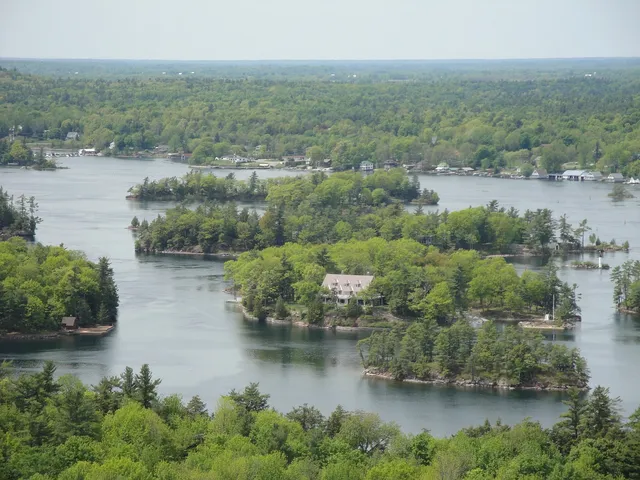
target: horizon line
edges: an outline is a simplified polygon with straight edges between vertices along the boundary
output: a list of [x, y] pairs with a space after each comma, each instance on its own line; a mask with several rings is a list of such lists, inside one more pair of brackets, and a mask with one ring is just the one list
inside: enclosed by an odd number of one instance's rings
[[485, 62], [508, 61], [537, 61], [590, 60], [640, 60], [640, 56], [598, 56], [588, 57], [510, 57], [488, 58], [399, 58], [395, 59], [387, 58], [356, 58], [338, 59], [306, 58], [236, 59], [173, 59], [151, 58], [111, 58], [71, 57], [0, 57], [0, 61], [103, 61], [108, 62], [112, 61], [135, 62], [197, 62], [256, 63], [261, 62], [265, 63], [288, 62], [403, 62]]

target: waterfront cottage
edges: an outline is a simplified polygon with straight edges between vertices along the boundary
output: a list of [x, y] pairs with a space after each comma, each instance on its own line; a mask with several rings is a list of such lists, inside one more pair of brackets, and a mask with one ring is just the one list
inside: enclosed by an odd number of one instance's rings
[[540, 169], [535, 169], [531, 175], [530, 178], [535, 179], [547, 179], [550, 177], [545, 169], [539, 168]]
[[69, 331], [78, 329], [77, 328], [77, 317], [63, 317], [61, 321], [61, 325], [62, 329]]
[[360, 164], [360, 170], [364, 172], [370, 172], [374, 170], [374, 166], [372, 162], [366, 161], [365, 161]]
[[607, 181], [613, 183], [620, 183], [624, 182], [624, 178], [622, 174], [620, 173], [612, 173], [607, 177]]
[[74, 140], [74, 141], [79, 139], [79, 133], [77, 132], [68, 132], [66, 136], [66, 140]]
[[351, 298], [357, 298], [359, 304], [364, 304], [364, 299], [358, 297], [373, 281], [374, 277], [369, 275], [355, 275], [333, 274], [327, 274], [323, 281], [322, 286], [331, 292], [331, 296], [326, 297], [326, 301], [334, 301], [338, 304], [343, 305], [347, 304]]

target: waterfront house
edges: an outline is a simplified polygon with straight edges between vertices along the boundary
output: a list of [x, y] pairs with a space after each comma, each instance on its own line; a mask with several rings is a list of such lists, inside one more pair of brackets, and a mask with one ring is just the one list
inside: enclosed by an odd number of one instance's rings
[[575, 181], [583, 181], [586, 173], [586, 171], [582, 170], [566, 170], [562, 175], [562, 179], [564, 180]]
[[612, 173], [607, 177], [607, 181], [613, 183], [620, 183], [624, 182], [624, 178], [622, 174], [620, 173]]
[[449, 170], [449, 165], [446, 163], [442, 162], [436, 167], [435, 171], [438, 172], [445, 172]]
[[462, 167], [460, 170], [465, 174], [472, 174], [470, 173], [474, 172], [474, 168], [470, 167]]
[[535, 169], [531, 175], [530, 178], [535, 179], [548, 179], [549, 177], [548, 173], [545, 169], [539, 168], [540, 169]]
[[309, 164], [310, 162], [310, 158], [308, 162], [307, 159], [305, 155], [291, 155], [287, 156], [282, 156], [283, 161], [290, 163], [299, 164], [303, 164], [301, 163]]
[[591, 171], [585, 173], [584, 178], [585, 181], [602, 181], [604, 178], [602, 173], [598, 171]]
[[61, 321], [61, 325], [62, 329], [69, 331], [78, 329], [77, 322], [77, 317], [63, 317]]
[[373, 163], [368, 161], [365, 161], [360, 164], [360, 170], [364, 172], [370, 172], [374, 170], [374, 165]]
[[340, 305], [344, 305], [348, 303], [351, 298], [356, 298], [360, 304], [364, 304], [364, 299], [358, 299], [358, 297], [373, 281], [374, 277], [369, 275], [355, 275], [333, 274], [327, 274], [323, 281], [322, 286], [331, 292], [331, 296], [325, 298], [328, 301], [334, 301]]
[[72, 141], [78, 140], [80, 135], [79, 134], [78, 132], [68, 132], [66, 136], [66, 140], [74, 140]]
[[384, 162], [384, 166], [386, 169], [395, 168], [399, 166], [398, 162], [394, 160], [388, 160]]

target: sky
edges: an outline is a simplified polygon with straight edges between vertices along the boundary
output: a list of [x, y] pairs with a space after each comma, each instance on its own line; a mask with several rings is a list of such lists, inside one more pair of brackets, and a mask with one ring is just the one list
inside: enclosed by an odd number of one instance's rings
[[223, 0], [0, 0], [0, 57], [41, 58], [203, 60], [267, 60], [466, 59], [557, 58], [584, 57], [640, 57], [640, 0]]

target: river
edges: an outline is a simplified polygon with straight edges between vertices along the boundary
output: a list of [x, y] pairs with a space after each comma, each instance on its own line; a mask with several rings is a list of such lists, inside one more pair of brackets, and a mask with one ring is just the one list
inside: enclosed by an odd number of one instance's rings
[[[125, 228], [133, 216], [151, 219], [168, 208], [168, 203], [150, 202], [145, 204], [125, 200], [127, 189], [147, 176], [151, 179], [185, 174], [187, 166], [163, 160], [128, 160], [83, 157], [61, 159], [69, 169], [50, 172], [0, 168], [0, 185], [14, 195], [36, 196], [44, 222], [38, 226], [37, 240], [45, 244], [60, 244], [85, 251], [90, 260], [106, 255], [112, 260], [121, 300], [118, 326], [110, 336], [101, 339], [67, 338], [52, 341], [0, 343], [0, 358], [11, 359], [20, 370], [36, 370], [49, 358], [58, 364], [58, 373], [73, 373], [84, 381], [95, 384], [101, 376], [118, 374], [128, 365], [136, 369], [148, 362], [155, 376], [162, 378], [161, 394], [181, 393], [186, 399], [198, 393], [212, 408], [220, 395], [258, 381], [261, 390], [271, 395], [270, 404], [283, 412], [303, 403], [315, 404], [326, 415], [339, 403], [346, 408], [379, 412], [384, 420], [399, 422], [405, 431], [418, 432], [425, 427], [437, 435], [451, 434], [461, 428], [482, 422], [487, 418], [513, 424], [528, 416], [549, 427], [564, 409], [561, 393], [501, 392], [402, 384], [363, 377], [354, 343], [364, 333], [319, 331], [245, 322], [235, 306], [226, 302], [223, 262], [171, 256], [135, 257], [131, 232]], [[629, 240], [631, 253], [606, 254], [604, 261], [614, 266], [630, 258], [640, 259], [640, 202], [638, 198], [614, 204], [606, 197], [612, 186], [604, 184], [422, 176], [421, 186], [437, 190], [441, 198], [440, 208], [454, 210], [498, 200], [502, 205], [522, 210], [549, 207], [558, 215], [565, 213], [574, 224], [584, 217], [603, 239]], [[616, 313], [612, 307], [612, 289], [608, 272], [560, 269], [561, 278], [578, 284], [584, 318], [577, 330], [556, 340], [578, 346], [589, 363], [593, 384], [609, 386], [613, 395], [622, 397], [623, 413], [628, 414], [640, 405], [640, 387], [634, 380], [635, 367], [640, 364], [640, 319]], [[517, 269], [539, 268], [538, 260], [515, 261]], [[258, 171], [261, 177], [295, 174], [287, 171]], [[247, 178], [251, 171], [235, 170], [236, 178]], [[230, 171], [220, 170], [214, 173], [224, 176]]]

